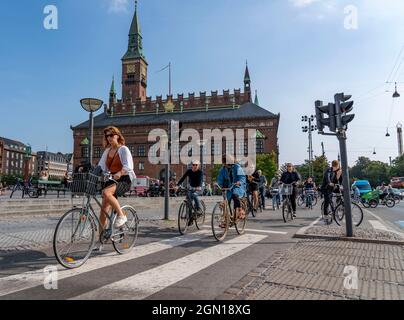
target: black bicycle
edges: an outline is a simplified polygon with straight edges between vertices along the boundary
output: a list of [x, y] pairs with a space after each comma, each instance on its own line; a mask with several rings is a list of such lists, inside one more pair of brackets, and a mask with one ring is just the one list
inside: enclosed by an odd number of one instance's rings
[[[340, 226], [345, 223], [345, 207], [344, 203], [342, 186], [336, 185], [333, 193], [331, 198], [330, 205], [327, 210], [328, 214], [326, 217], [324, 214], [324, 209], [325, 201], [322, 202], [321, 209], [322, 217], [327, 225], [331, 224], [333, 220], [335, 221], [338, 226]], [[354, 226], [358, 227], [362, 223], [363, 219], [363, 211], [361, 207], [355, 202], [351, 202], [351, 215]]]
[[38, 188], [34, 186], [32, 182], [32, 178], [30, 178], [28, 182], [24, 182], [23, 180], [18, 178], [16, 183], [13, 187], [12, 191], [10, 195], [10, 199], [11, 199], [16, 191], [22, 191], [22, 197], [23, 199], [25, 195], [27, 195], [31, 198], [38, 198], [40, 194], [40, 190], [38, 190]]
[[[199, 200], [202, 208], [202, 212], [197, 212], [192, 200], [189, 195], [189, 192], [186, 192], [186, 197], [180, 206], [178, 213], [178, 228], [181, 235], [185, 235], [189, 227], [194, 223], [197, 229], [200, 230], [205, 221], [206, 210], [206, 206], [203, 200]], [[194, 188], [189, 188], [189, 191], [195, 192], [197, 190]]]
[[291, 184], [282, 184], [281, 187], [281, 194], [283, 198], [282, 203], [282, 216], [285, 223], [286, 223], [295, 219], [294, 218], [292, 208], [291, 197], [293, 193], [293, 185]]

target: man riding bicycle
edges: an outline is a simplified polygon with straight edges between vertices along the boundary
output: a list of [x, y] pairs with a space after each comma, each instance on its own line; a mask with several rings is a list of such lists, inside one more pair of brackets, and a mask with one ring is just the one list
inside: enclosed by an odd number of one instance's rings
[[234, 206], [234, 210], [236, 211], [236, 215], [239, 219], [243, 219], [246, 217], [246, 213], [241, 204], [240, 199], [246, 197], [246, 176], [243, 170], [239, 163], [234, 163], [234, 158], [231, 156], [227, 156], [223, 155], [222, 160], [223, 166], [219, 172], [217, 180], [218, 185], [223, 189], [228, 189], [226, 193], [227, 200], [229, 201], [233, 198]]
[[342, 171], [340, 167], [339, 161], [335, 160], [332, 163], [332, 167], [328, 168], [324, 173], [323, 180], [321, 187], [322, 192], [324, 196], [324, 217], [328, 217], [329, 214], [328, 209], [331, 203], [332, 199], [332, 195], [333, 191], [337, 188], [336, 186], [342, 184]]
[[297, 184], [300, 180], [300, 176], [294, 168], [293, 164], [289, 163], [287, 165], [287, 171], [283, 173], [281, 177], [280, 182], [284, 184], [292, 185], [293, 187], [292, 193], [290, 197], [291, 201], [292, 209], [293, 213], [293, 217], [296, 217], [296, 204], [297, 188]]
[[[180, 180], [177, 184], [176, 192], [179, 187], [188, 176], [191, 188], [188, 192], [189, 198], [194, 201], [196, 213], [199, 215], [202, 214], [202, 210], [201, 205], [199, 198], [199, 193], [202, 189], [203, 173], [200, 167], [200, 162], [197, 160], [192, 160], [192, 169], [188, 169]], [[193, 223], [192, 216], [189, 222], [190, 226]]]

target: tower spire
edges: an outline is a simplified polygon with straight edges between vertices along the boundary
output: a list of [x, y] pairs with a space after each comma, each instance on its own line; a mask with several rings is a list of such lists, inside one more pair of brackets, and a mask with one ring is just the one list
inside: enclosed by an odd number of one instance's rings
[[248, 61], [246, 61], [246, 66], [244, 78], [244, 91], [247, 96], [247, 100], [248, 102], [252, 102], [251, 85], [251, 81], [248, 66]]
[[124, 59], [142, 58], [145, 59], [143, 52], [142, 38], [141, 29], [138, 18], [138, 1], [136, 0], [135, 3], [135, 10], [131, 25], [130, 27], [129, 34], [128, 49], [126, 53], [123, 58]]
[[115, 94], [115, 89], [114, 78], [114, 74], [113, 76], [111, 85], [110, 94]]
[[259, 106], [259, 102], [258, 97], [257, 90], [255, 90], [255, 99], [254, 104], [258, 106]]

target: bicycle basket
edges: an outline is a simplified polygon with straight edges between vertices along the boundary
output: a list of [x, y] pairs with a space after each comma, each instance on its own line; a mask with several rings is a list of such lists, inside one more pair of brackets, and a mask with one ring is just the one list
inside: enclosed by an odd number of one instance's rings
[[279, 189], [271, 189], [270, 192], [271, 195], [278, 195], [279, 193]]
[[96, 195], [98, 190], [99, 190], [100, 178], [99, 176], [93, 173], [89, 172], [85, 173], [74, 173], [73, 176], [73, 180], [71, 184], [70, 185], [70, 189], [73, 195], [74, 194], [85, 194], [93, 196]]
[[115, 193], [117, 197], [121, 197], [122, 196], [130, 190], [131, 185], [127, 183], [123, 182], [119, 182], [117, 185]]
[[285, 185], [283, 186], [282, 187], [282, 195], [292, 195], [293, 191], [293, 186], [291, 185]]

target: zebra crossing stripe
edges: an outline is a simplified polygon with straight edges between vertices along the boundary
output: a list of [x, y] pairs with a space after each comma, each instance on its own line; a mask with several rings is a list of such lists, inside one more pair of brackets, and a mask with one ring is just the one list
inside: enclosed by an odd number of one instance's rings
[[[127, 261], [149, 255], [189, 243], [197, 241], [211, 234], [212, 233], [206, 230], [202, 230], [195, 233], [186, 235], [181, 237], [176, 237], [135, 247], [134, 247], [133, 251], [125, 255], [119, 255], [114, 252], [89, 259], [83, 266], [77, 269], [67, 270], [57, 264], [59, 280], [75, 276], [87, 272], [110, 266]], [[32, 271], [1, 278], [0, 279], [0, 297], [17, 292], [43, 285], [45, 277], [47, 276], [43, 269]]]
[[243, 250], [267, 237], [268, 235], [246, 234], [209, 248], [197, 252], [157, 267], [135, 275], [102, 287], [72, 298], [72, 300], [89, 300], [96, 299], [109, 300], [113, 299], [134, 300], [139, 300], [144, 299], [214, 264], [234, 254]]

